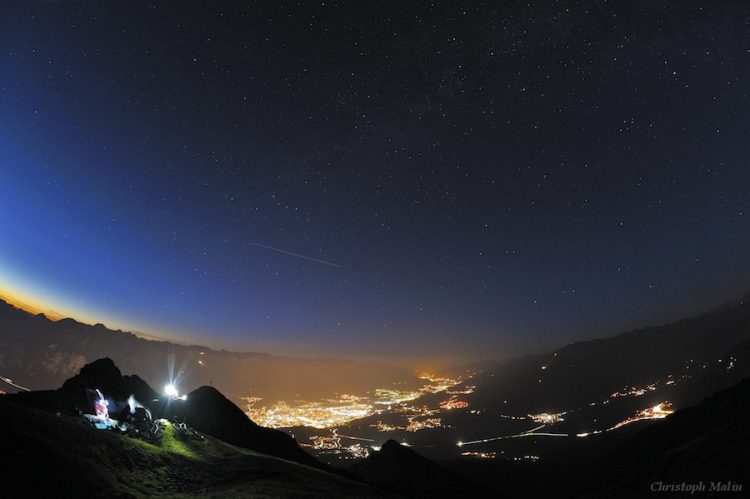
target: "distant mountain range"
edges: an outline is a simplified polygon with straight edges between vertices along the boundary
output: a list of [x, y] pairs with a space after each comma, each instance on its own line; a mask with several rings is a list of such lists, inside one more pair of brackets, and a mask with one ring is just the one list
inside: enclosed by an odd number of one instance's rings
[[613, 393], [632, 388], [642, 388], [655, 384], [663, 388], [671, 380], [675, 386], [674, 401], [695, 402], [750, 375], [750, 296], [712, 311], [666, 325], [635, 330], [609, 338], [574, 343], [551, 353], [524, 357], [484, 371], [476, 380], [478, 388], [470, 398], [474, 406], [503, 409], [511, 407], [518, 413], [556, 412], [579, 407], [608, 398]]
[[621, 432], [599, 435], [594, 438], [575, 439], [552, 455], [537, 462], [517, 462], [502, 460], [451, 460], [440, 463], [445, 467], [493, 491], [497, 497], [511, 497], [521, 499], [535, 499], [541, 497], [560, 497], [602, 499], [640, 497], [654, 497], [653, 487], [674, 484], [703, 484], [705, 490], [692, 494], [688, 491], [674, 491], [664, 495], [671, 497], [711, 497], [724, 495], [707, 492], [713, 483], [717, 486], [742, 486], [742, 490], [726, 497], [745, 497], [750, 483], [750, 394], [750, 377], [737, 384], [710, 396], [695, 406], [680, 410], [660, 421], [627, 428]]
[[[303, 399], [313, 400], [331, 396], [334, 391], [342, 393], [363, 393], [372, 388], [415, 379], [413, 373], [397, 366], [375, 362], [359, 362], [330, 358], [315, 359], [279, 357], [263, 353], [218, 351], [199, 346], [186, 346], [164, 341], [144, 339], [131, 333], [111, 330], [100, 324], [92, 326], [68, 318], [53, 322], [41, 314], [34, 315], [14, 307], [0, 299], [0, 376], [11, 379], [14, 383], [34, 390], [53, 388], [75, 374], [87, 363], [103, 357], [109, 357], [126, 372], [137, 372], [153, 386], [164, 386], [170, 376], [178, 377], [181, 390], [188, 391], [203, 385], [214, 385], [236, 403], [240, 403], [241, 397], [252, 395], [269, 401]], [[0, 389], [11, 393], [16, 388], [0, 382]]]
[[[564, 422], [554, 424], [554, 430], [574, 435], [558, 439], [532, 438], [506, 440], [495, 448], [542, 456], [538, 462], [452, 459], [441, 463], [499, 493], [521, 498], [552, 497], [649, 497], [652, 482], [677, 483], [743, 483], [750, 488], [750, 454], [747, 450], [750, 432], [750, 300], [746, 297], [709, 312], [665, 325], [628, 332], [614, 337], [572, 344], [550, 353], [525, 357], [487, 370], [473, 380], [477, 389], [467, 397], [472, 408], [481, 409], [482, 415], [450, 415], [446, 421], [457, 426], [481, 425], [487, 419], [501, 425], [501, 414], [563, 413]], [[575, 435], [582, 425], [601, 430], [635, 411], [666, 401], [672, 402], [675, 413], [659, 421], [643, 421], [612, 431], [577, 439]], [[484, 435], [503, 434], [500, 430], [484, 427]]]

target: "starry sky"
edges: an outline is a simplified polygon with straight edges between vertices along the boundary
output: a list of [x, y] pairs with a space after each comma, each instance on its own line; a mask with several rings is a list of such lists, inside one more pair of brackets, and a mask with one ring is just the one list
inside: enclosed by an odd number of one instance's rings
[[150, 334], [228, 348], [311, 355], [489, 358], [553, 348], [569, 342], [679, 318], [713, 307], [750, 289], [750, 163], [750, 4], [741, 1], [325, 2], [60, 2], [6, 1], [0, 7], [0, 290], [69, 316]]

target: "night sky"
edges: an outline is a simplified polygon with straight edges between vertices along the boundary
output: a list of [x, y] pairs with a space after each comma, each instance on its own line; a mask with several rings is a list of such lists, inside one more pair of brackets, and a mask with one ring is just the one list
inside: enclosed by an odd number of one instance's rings
[[149, 3], [5, 1], [0, 5], [0, 290], [88, 321], [212, 345], [283, 354], [485, 358], [538, 350], [693, 314], [750, 291], [750, 3], [742, 1], [544, 2], [200, 2]]

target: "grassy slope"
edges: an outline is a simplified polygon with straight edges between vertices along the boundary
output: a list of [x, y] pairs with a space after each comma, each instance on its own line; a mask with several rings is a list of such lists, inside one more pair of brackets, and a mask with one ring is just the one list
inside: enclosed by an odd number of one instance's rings
[[98, 431], [77, 418], [54, 415], [5, 401], [0, 396], [0, 491], [6, 496], [46, 497], [51, 496], [100, 496], [121, 497], [161, 496], [248, 497], [384, 497], [379, 491], [325, 472], [232, 446], [209, 437], [204, 440], [185, 440], [169, 426], [158, 446], [105, 431]]

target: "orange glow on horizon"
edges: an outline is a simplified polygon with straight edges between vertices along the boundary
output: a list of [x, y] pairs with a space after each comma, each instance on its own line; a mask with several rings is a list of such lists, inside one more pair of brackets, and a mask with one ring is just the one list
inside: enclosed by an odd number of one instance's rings
[[71, 318], [81, 323], [91, 325], [102, 323], [110, 329], [120, 329], [131, 332], [137, 336], [145, 339], [157, 341], [168, 341], [182, 343], [179, 339], [170, 337], [170, 335], [159, 336], [155, 334], [145, 333], [138, 331], [131, 327], [111, 323], [100, 319], [96, 319], [80, 310], [59, 312], [42, 303], [28, 294], [19, 291], [11, 290], [7, 287], [0, 285], [0, 298], [12, 306], [19, 309], [34, 315], [42, 314], [50, 320], [56, 322], [66, 318]]
[[[159, 342], [167, 342], [185, 346], [198, 345], [209, 349], [239, 352], [273, 352], [274, 355], [284, 357], [319, 358], [329, 352], [316, 352], [306, 347], [290, 348], [288, 344], [267, 342], [251, 345], [241, 343], [214, 341], [209, 337], [201, 337], [199, 332], [156, 327], [152, 324], [133, 322], [131, 317], [125, 318], [89, 310], [88, 305], [78, 304], [68, 296], [25, 281], [6, 269], [0, 260], [0, 299], [12, 306], [33, 315], [43, 314], [49, 320], [55, 322], [69, 318], [86, 325], [102, 324], [110, 330], [119, 330], [131, 333], [142, 339]], [[341, 358], [356, 358], [362, 361], [385, 362], [422, 374], [441, 371], [462, 362], [468, 362], [474, 359], [469, 357], [455, 356], [441, 360], [434, 358], [408, 358], [388, 357], [381, 355], [342, 354]]]
[[6, 288], [0, 286], [0, 298], [9, 304], [19, 309], [35, 315], [44, 314], [49, 320], [56, 321], [66, 318], [63, 314], [57, 312], [39, 303], [30, 297], [16, 292], [12, 292]]

